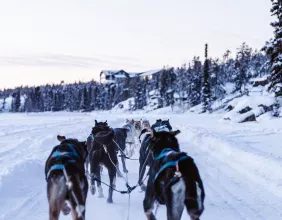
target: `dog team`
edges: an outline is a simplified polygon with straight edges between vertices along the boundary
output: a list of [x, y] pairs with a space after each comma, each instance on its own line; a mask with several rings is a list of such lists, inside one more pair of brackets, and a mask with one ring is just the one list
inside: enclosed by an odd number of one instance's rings
[[[199, 220], [204, 208], [205, 190], [198, 169], [193, 159], [186, 153], [181, 150], [176, 136], [181, 132], [178, 130], [174, 131], [168, 120], [159, 119], [151, 126], [147, 119], [137, 120], [130, 120], [126, 119], [125, 125], [120, 128], [113, 128], [109, 126], [107, 121], [103, 122], [99, 122], [95, 120], [95, 125], [92, 130], [86, 141], [81, 142], [76, 139], [58, 135], [57, 137], [59, 144], [53, 148], [45, 164], [45, 175], [47, 183], [47, 196], [49, 204], [49, 220], [58, 220], [61, 212], [65, 215], [71, 214], [73, 220], [85, 220], [86, 202], [89, 187], [92, 195], [98, 192], [98, 197], [104, 197], [104, 193], [102, 187], [101, 174], [103, 167], [107, 168], [109, 177], [108, 194], [107, 203], [113, 203], [113, 191], [117, 191], [115, 183], [117, 177], [123, 177], [118, 160], [120, 152], [123, 173], [129, 173], [126, 164], [126, 159], [131, 160], [135, 150], [139, 148], [139, 173], [138, 184], [145, 193], [143, 201], [143, 206], [144, 212], [148, 220], [155, 220], [156, 218], [153, 212], [155, 202], [167, 206], [167, 220], [180, 220], [185, 207], [191, 220]], [[134, 190], [134, 186], [128, 193]], [[148, 168], [146, 176], [146, 168]]]

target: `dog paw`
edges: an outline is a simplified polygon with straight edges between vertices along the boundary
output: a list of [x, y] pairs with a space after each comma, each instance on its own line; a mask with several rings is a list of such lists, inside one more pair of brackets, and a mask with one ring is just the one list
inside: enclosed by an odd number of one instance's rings
[[104, 196], [103, 191], [100, 187], [100, 189], [98, 189], [98, 198], [103, 198]]
[[92, 185], [90, 186], [91, 194], [94, 195], [95, 195], [96, 189], [96, 187]]
[[140, 187], [142, 191], [146, 191], [146, 185], [142, 184]]
[[107, 200], [108, 201], [106, 202], [110, 204], [114, 202], [113, 201], [111, 198], [108, 198]]
[[128, 173], [128, 170], [126, 169], [123, 170], [124, 173]]
[[65, 202], [64, 208], [63, 206], [62, 211], [63, 215], [67, 215], [71, 212], [71, 208], [69, 207], [68, 206]]

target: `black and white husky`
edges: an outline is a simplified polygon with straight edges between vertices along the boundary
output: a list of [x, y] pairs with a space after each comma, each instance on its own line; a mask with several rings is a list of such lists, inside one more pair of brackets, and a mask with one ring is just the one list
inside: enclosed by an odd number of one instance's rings
[[155, 220], [156, 218], [153, 213], [153, 205], [156, 200], [159, 204], [166, 205], [167, 211], [167, 220], [180, 220], [185, 206], [191, 219], [192, 220], [199, 220], [200, 217], [204, 210], [204, 202], [205, 194], [203, 184], [197, 167], [193, 159], [184, 152], [181, 152], [176, 137], [180, 130], [167, 132], [163, 131], [159, 132], [153, 131], [153, 136], [150, 142], [150, 148], [153, 154], [153, 162], [149, 172], [149, 178], [143, 203], [143, 208], [148, 220]]
[[126, 124], [122, 127], [125, 128], [127, 130], [126, 145], [127, 145], [125, 151], [125, 152], [128, 157], [132, 157], [136, 148], [141, 145], [136, 140], [139, 136], [141, 132], [141, 121], [139, 120], [130, 120], [126, 119]]
[[[45, 164], [45, 173], [47, 184], [47, 194], [49, 205], [49, 220], [58, 220], [61, 210], [65, 216], [71, 212], [72, 212], [72, 220], [80, 220], [85, 219], [85, 206], [88, 189], [87, 177], [85, 175], [85, 169], [84, 165], [87, 154], [87, 149], [86, 142], [80, 142], [75, 139], [67, 139], [63, 136], [58, 136], [57, 138], [61, 143], [53, 148], [53, 149]], [[70, 204], [70, 209], [67, 204], [67, 200]]]

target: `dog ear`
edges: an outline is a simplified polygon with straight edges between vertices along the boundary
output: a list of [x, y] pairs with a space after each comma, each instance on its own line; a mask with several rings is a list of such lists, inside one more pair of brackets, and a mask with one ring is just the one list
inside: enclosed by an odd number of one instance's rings
[[104, 122], [107, 123], [107, 120]]
[[126, 123], [130, 122], [129, 121], [126, 117]]
[[181, 133], [180, 130], [175, 130], [177, 131], [171, 131], [170, 133], [174, 136], [179, 135], [177, 134]]
[[95, 125], [98, 123], [96, 119], [95, 120]]
[[61, 142], [67, 139], [65, 138], [67, 137], [63, 136], [57, 135], [57, 138], [59, 142]]

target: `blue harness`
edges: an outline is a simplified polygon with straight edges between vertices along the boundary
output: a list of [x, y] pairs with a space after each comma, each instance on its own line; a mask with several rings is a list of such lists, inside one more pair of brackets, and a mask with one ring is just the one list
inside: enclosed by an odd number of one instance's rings
[[64, 144], [67, 145], [71, 151], [69, 152], [61, 152], [57, 150], [53, 152], [50, 158], [54, 158], [55, 161], [58, 161], [64, 159], [65, 161], [65, 163], [61, 164], [56, 164], [52, 165], [47, 174], [46, 180], [49, 176], [52, 171], [57, 170], [63, 170], [67, 164], [71, 163], [75, 163], [79, 157], [79, 156], [75, 149], [73, 145], [69, 143]]
[[175, 160], [167, 161], [168, 157], [169, 154], [175, 152], [180, 153], [170, 148], [164, 148], [158, 156], [154, 158], [154, 160], [158, 160], [163, 159], [161, 166], [159, 170], [156, 174], [154, 178], [154, 181], [156, 181], [160, 174], [166, 169], [170, 167], [176, 167], [179, 162], [188, 158], [188, 155], [184, 155], [180, 157]]

